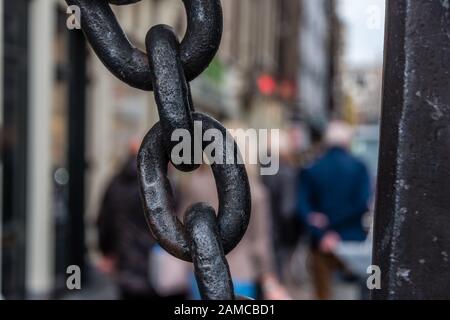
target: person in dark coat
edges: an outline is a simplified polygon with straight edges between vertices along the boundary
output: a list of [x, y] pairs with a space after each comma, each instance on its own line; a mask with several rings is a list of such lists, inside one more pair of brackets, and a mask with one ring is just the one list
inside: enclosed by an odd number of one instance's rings
[[115, 276], [121, 295], [121, 299], [130, 300], [151, 300], [159, 298], [150, 284], [149, 269], [149, 255], [154, 242], [146, 222], [140, 198], [138, 180], [137, 166], [136, 161], [137, 145], [131, 147], [131, 154], [119, 173], [114, 177], [106, 190], [100, 210], [97, 223], [98, 229], [98, 243], [102, 257], [100, 265], [100, 269]]
[[331, 122], [326, 134], [326, 141], [328, 148], [324, 155], [320, 158], [310, 167], [303, 170], [300, 175], [300, 183], [298, 191], [298, 212], [302, 220], [308, 227], [311, 237], [311, 260], [314, 284], [317, 298], [322, 299], [329, 299], [331, 295], [331, 277], [334, 270], [343, 268], [342, 264], [332, 253], [340, 241], [364, 241], [367, 235], [362, 223], [363, 217], [368, 211], [371, 194], [371, 185], [368, 171], [362, 162], [349, 153], [348, 149], [352, 138], [352, 131], [346, 124], [339, 122]]
[[[278, 143], [278, 148], [280, 157], [278, 174], [272, 175], [262, 176], [262, 180], [269, 191], [271, 208], [272, 243], [274, 251], [277, 275], [282, 281], [286, 280], [285, 276], [290, 257], [294, 251], [303, 232], [302, 226], [296, 214], [297, 196], [296, 187], [297, 183], [298, 169], [294, 164], [292, 150], [293, 150], [288, 133], [284, 131], [280, 131], [280, 137]], [[271, 147], [274, 148], [274, 143], [272, 140]]]

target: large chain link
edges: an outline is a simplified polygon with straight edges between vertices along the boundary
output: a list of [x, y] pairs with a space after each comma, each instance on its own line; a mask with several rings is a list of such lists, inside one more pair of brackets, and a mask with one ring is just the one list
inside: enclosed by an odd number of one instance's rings
[[[225, 255], [235, 248], [244, 235], [249, 223], [251, 210], [250, 189], [247, 175], [238, 147], [225, 128], [217, 121], [208, 115], [195, 112], [188, 82], [200, 75], [213, 59], [220, 44], [223, 20], [220, 0], [183, 0], [188, 18], [187, 32], [181, 44], [170, 26], [160, 25], [151, 28], [146, 37], [147, 54], [139, 51], [127, 39], [108, 4], [122, 5], [134, 3], [141, 0], [65, 0], [70, 5], [77, 5], [81, 10], [81, 26], [95, 52], [108, 69], [120, 79], [131, 86], [145, 90], [153, 90], [161, 121], [153, 127], [145, 137], [138, 156], [138, 166], [140, 185], [147, 220], [154, 237], [164, 249], [177, 258], [194, 263], [196, 279], [203, 299], [234, 299], [231, 277]], [[192, 206], [186, 211], [183, 224], [177, 217], [174, 210], [174, 200], [167, 172], [169, 160], [178, 169], [185, 172], [192, 171], [198, 168], [193, 156], [188, 163], [177, 164], [171, 158], [171, 152], [175, 144], [172, 140], [172, 133], [177, 129], [185, 129], [194, 140], [194, 125], [201, 122], [202, 134], [213, 128], [222, 134], [222, 139], [213, 140], [214, 149], [222, 156], [223, 161], [217, 161], [211, 165], [216, 183], [219, 200], [218, 216], [208, 204], [199, 203]], [[201, 141], [203, 151], [211, 143]]]
[[[84, 32], [93, 49], [104, 64], [115, 76], [131, 86], [148, 91], [152, 91], [152, 83], [150, 69], [147, 54], [139, 50], [130, 43], [114, 15], [108, 3], [123, 5], [138, 2], [138, 0], [65, 0], [70, 5], [77, 5], [81, 11], [81, 24]], [[191, 81], [203, 72], [215, 56], [221, 40], [223, 21], [220, 1], [214, 0], [183, 0], [187, 13], [187, 31], [183, 40], [180, 44], [180, 54], [187, 81]]]

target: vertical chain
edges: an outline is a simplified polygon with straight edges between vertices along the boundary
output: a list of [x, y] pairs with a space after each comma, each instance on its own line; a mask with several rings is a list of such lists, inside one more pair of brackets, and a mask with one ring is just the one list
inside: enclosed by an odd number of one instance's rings
[[[79, 5], [81, 12], [81, 25], [88, 40], [99, 58], [112, 73], [129, 85], [144, 90], [154, 90], [160, 121], [151, 129], [144, 139], [138, 157], [139, 182], [146, 216], [152, 234], [162, 247], [177, 258], [194, 263], [195, 273], [202, 299], [234, 299], [233, 286], [227, 261], [225, 255], [235, 248], [245, 234], [249, 223], [251, 207], [249, 181], [236, 142], [219, 122], [205, 114], [195, 112], [188, 82], [201, 74], [213, 59], [220, 45], [223, 18], [220, 0], [184, 0], [188, 19], [187, 32], [181, 44], [170, 26], [160, 25], [151, 28], [146, 37], [147, 53], [139, 51], [127, 39], [108, 4], [123, 5], [135, 3], [140, 0], [65, 0], [70, 5]], [[179, 128], [190, 134], [192, 151], [195, 143], [200, 143], [203, 150], [212, 143], [221, 156], [218, 162], [211, 165], [216, 183], [219, 200], [219, 209], [217, 215], [209, 205], [202, 203], [195, 204], [186, 211], [183, 225], [174, 212], [174, 199], [167, 173], [169, 160], [179, 171], [193, 171], [203, 164], [196, 162], [192, 152], [189, 160], [179, 163], [172, 159], [172, 150], [176, 144], [171, 139], [174, 132]], [[211, 143], [194, 141], [194, 122], [201, 123], [202, 133], [215, 128], [223, 137]]]

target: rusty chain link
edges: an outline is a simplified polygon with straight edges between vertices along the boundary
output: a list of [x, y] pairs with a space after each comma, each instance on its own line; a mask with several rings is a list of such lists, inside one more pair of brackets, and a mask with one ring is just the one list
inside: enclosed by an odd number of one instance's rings
[[[177, 258], [194, 263], [196, 277], [202, 298], [224, 300], [235, 299], [230, 272], [225, 255], [235, 248], [245, 234], [250, 218], [251, 205], [249, 184], [245, 166], [239, 161], [240, 153], [235, 141], [227, 138], [227, 130], [217, 121], [208, 115], [195, 112], [190, 93], [189, 83], [204, 71], [215, 56], [221, 41], [223, 19], [220, 0], [183, 0], [186, 9], [188, 22], [186, 34], [181, 44], [170, 26], [160, 25], [151, 28], [146, 37], [146, 53], [141, 52], [129, 42], [111, 10], [109, 4], [121, 5], [132, 4], [141, 0], [65, 0], [70, 5], [78, 5], [81, 11], [81, 26], [93, 49], [104, 64], [114, 75], [131, 86], [144, 90], [154, 91], [160, 119], [144, 138], [138, 157], [139, 181], [147, 220], [153, 236], [165, 250]], [[186, 211], [183, 224], [175, 215], [173, 195], [167, 173], [169, 160], [177, 169], [186, 172], [199, 168], [192, 157], [188, 163], [176, 164], [171, 158], [171, 152], [175, 144], [171, 138], [175, 129], [185, 129], [194, 141], [194, 122], [201, 122], [203, 133], [210, 129], [218, 130], [224, 138], [212, 142], [224, 160], [210, 165], [216, 182], [219, 201], [218, 216], [209, 205], [201, 203], [195, 204]], [[202, 141], [203, 150], [210, 144]]]

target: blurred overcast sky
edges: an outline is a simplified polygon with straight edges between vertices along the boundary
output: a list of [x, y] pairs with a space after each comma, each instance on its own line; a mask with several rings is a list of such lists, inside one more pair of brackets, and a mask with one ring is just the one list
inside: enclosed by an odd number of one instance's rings
[[383, 59], [384, 24], [385, 12], [385, 0], [339, 0], [339, 14], [344, 24], [344, 43], [345, 63], [349, 66], [363, 66], [377, 64], [381, 64]]

